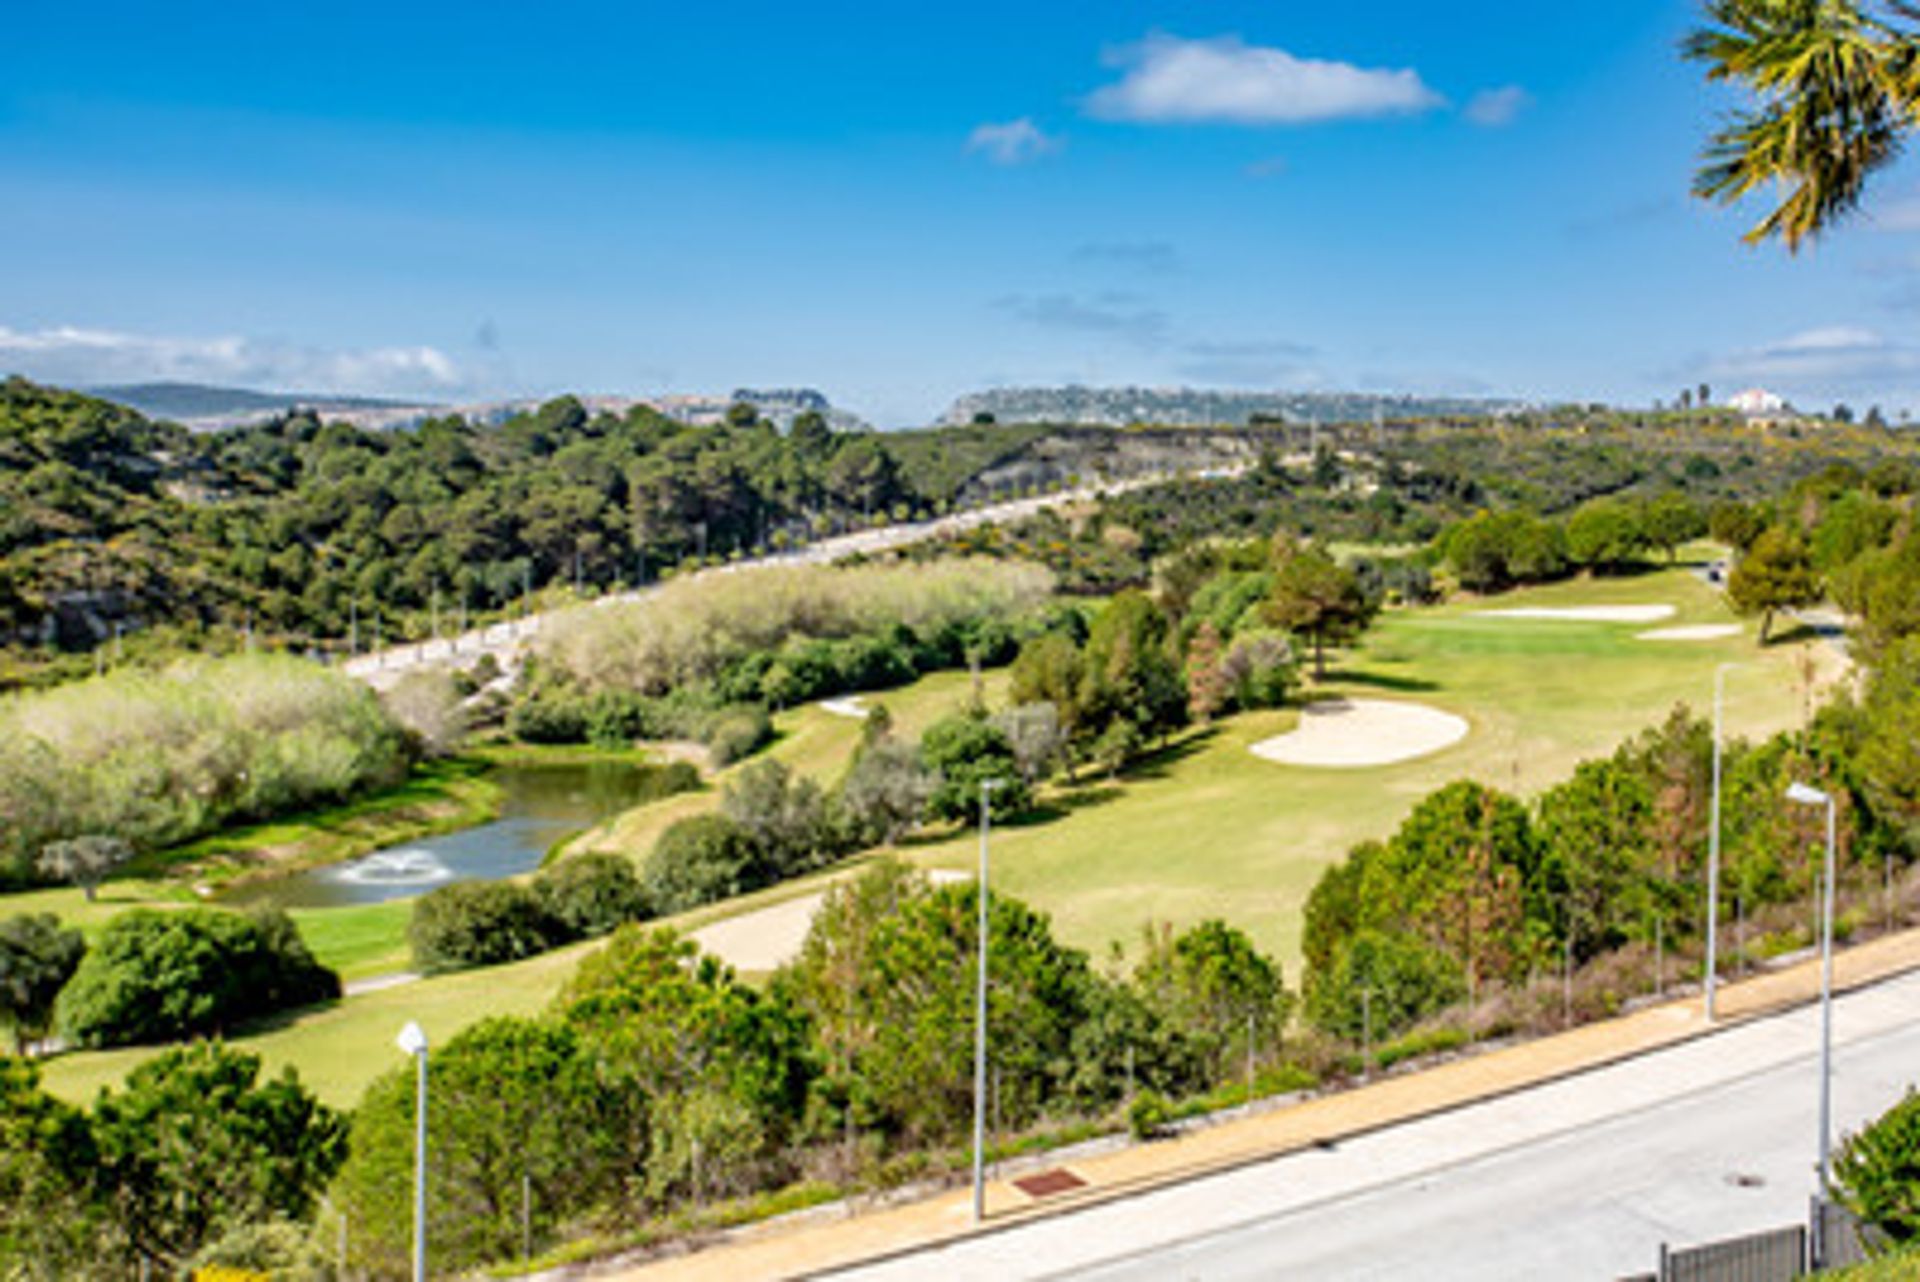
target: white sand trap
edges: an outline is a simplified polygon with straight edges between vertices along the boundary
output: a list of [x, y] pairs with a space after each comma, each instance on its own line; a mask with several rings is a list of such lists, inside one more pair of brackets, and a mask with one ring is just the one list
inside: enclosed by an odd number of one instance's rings
[[[815, 893], [719, 921], [694, 931], [690, 937], [704, 951], [716, 955], [737, 970], [744, 972], [764, 972], [773, 970], [799, 955], [813, 918], [824, 899], [824, 893]], [[951, 870], [935, 870], [928, 874], [935, 885], [968, 879], [970, 874]]]
[[1325, 767], [1362, 767], [1384, 765], [1417, 758], [1449, 746], [1466, 736], [1470, 724], [1459, 716], [1421, 704], [1371, 699], [1330, 699], [1304, 706], [1296, 730], [1252, 744], [1251, 751], [1264, 759], [1290, 765]]
[[863, 696], [854, 695], [821, 700], [818, 706], [824, 711], [832, 715], [854, 719], [865, 719], [869, 714], [869, 710], [861, 705]]
[[1519, 607], [1478, 611], [1481, 616], [1517, 619], [1593, 622], [1650, 623], [1671, 617], [1678, 609], [1673, 604], [1642, 604], [1638, 605], [1605, 605], [1566, 607]]
[[1719, 639], [1739, 635], [1743, 628], [1738, 624], [1705, 624], [1701, 625], [1687, 625], [1656, 629], [1636, 634], [1636, 639], [1651, 641], [1695, 641]]

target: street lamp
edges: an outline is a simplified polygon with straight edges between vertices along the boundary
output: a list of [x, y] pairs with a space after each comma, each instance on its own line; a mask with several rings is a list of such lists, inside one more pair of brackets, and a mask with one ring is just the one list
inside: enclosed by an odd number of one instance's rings
[[1823, 1199], [1828, 1195], [1830, 1176], [1830, 1120], [1832, 1009], [1831, 999], [1833, 906], [1834, 902], [1836, 809], [1833, 797], [1828, 793], [1796, 781], [1786, 791], [1787, 800], [1799, 804], [1826, 807], [1826, 846], [1822, 919], [1821, 1022], [1821, 1053], [1818, 1150], [1820, 1195]]
[[426, 1282], [426, 1191], [428, 1075], [428, 1038], [418, 1022], [409, 1021], [398, 1036], [397, 1043], [401, 1050], [416, 1059], [417, 1072], [415, 1145], [416, 1149], [414, 1203], [414, 1247], [413, 1282]]
[[1717, 927], [1720, 867], [1723, 716], [1724, 679], [1728, 670], [1746, 665], [1728, 662], [1715, 667], [1713, 690], [1712, 783], [1708, 885], [1706, 957], [1704, 983], [1704, 1008], [1706, 1020], [1710, 1023], [1716, 1018], [1717, 973]]
[[973, 1160], [973, 1218], [976, 1225], [984, 1220], [984, 1166], [989, 923], [988, 914], [990, 795], [1001, 781], [989, 779], [980, 783], [980, 848], [976, 899], [978, 908], [978, 954], [974, 1075]]

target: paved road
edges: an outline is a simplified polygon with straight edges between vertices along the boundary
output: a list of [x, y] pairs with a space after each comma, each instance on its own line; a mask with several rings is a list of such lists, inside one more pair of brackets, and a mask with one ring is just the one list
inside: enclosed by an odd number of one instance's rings
[[[1817, 1009], [1808, 1008], [1742, 1026], [1639, 1059], [1316, 1151], [1294, 1155], [835, 1276], [859, 1280], [1071, 1277], [1111, 1282], [1180, 1279], [1523, 1279], [1610, 1279], [1650, 1269], [1663, 1239], [1677, 1246], [1804, 1220], [1814, 1163]], [[1920, 975], [1847, 995], [1836, 1006], [1835, 1116], [1841, 1128], [1854, 1128], [1887, 1108], [1920, 1074]]]

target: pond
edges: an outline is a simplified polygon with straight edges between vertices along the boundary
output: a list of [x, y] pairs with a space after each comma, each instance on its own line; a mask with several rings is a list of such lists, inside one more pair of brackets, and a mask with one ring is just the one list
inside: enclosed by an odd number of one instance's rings
[[496, 879], [536, 870], [554, 842], [624, 811], [682, 789], [685, 773], [667, 767], [616, 762], [502, 766], [490, 776], [504, 790], [500, 819], [483, 825], [378, 851], [350, 861], [236, 887], [219, 897], [234, 905], [268, 905], [284, 908], [316, 908], [360, 905], [413, 897], [455, 879]]

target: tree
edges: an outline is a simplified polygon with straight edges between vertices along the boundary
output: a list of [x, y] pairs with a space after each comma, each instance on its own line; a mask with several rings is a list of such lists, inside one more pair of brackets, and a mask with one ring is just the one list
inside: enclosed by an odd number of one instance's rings
[[346, 1119], [311, 1096], [290, 1066], [279, 1078], [261, 1082], [259, 1056], [210, 1041], [169, 1050], [132, 1070], [122, 1091], [104, 1091], [93, 1109], [91, 1125], [105, 1207], [134, 1251], [177, 1270], [230, 1227], [272, 1218], [305, 1219], [346, 1155]]
[[1328, 644], [1343, 645], [1364, 630], [1378, 611], [1378, 603], [1367, 599], [1354, 575], [1319, 548], [1298, 548], [1287, 542], [1278, 547], [1272, 592], [1267, 605], [1268, 618], [1274, 625], [1312, 638], [1316, 680], [1325, 680], [1325, 650]]
[[101, 1209], [91, 1185], [97, 1158], [84, 1115], [46, 1093], [39, 1084], [39, 1066], [26, 1059], [0, 1056], [0, 1275], [26, 1282], [50, 1282], [105, 1273], [100, 1228]]
[[1634, 511], [1623, 502], [1609, 499], [1595, 499], [1581, 505], [1566, 522], [1566, 538], [1568, 555], [1573, 562], [1601, 572], [1616, 570], [1636, 559], [1646, 540]]
[[45, 845], [39, 857], [38, 867], [42, 874], [53, 879], [69, 882], [82, 888], [88, 903], [94, 902], [99, 884], [116, 868], [132, 856], [131, 846], [119, 837], [103, 834], [87, 834]]
[[[603, 1078], [577, 1032], [557, 1022], [495, 1016], [470, 1026], [434, 1050], [428, 1065], [434, 1149], [429, 1169], [430, 1234], [439, 1268], [462, 1271], [512, 1255], [521, 1244], [523, 1208], [536, 1251], [549, 1241], [556, 1227], [594, 1208], [619, 1201], [643, 1174], [646, 1152], [629, 1146], [634, 1136], [644, 1136], [645, 1099], [631, 1084]], [[416, 1074], [410, 1065], [389, 1071], [371, 1083], [353, 1117], [349, 1157], [333, 1193], [352, 1222], [355, 1262], [385, 1274], [404, 1270], [411, 1241]]]
[[12, 1028], [16, 1055], [25, 1056], [29, 1042], [45, 1037], [51, 1025], [56, 997], [79, 965], [87, 947], [79, 930], [61, 928], [57, 917], [51, 914], [19, 914], [0, 921], [0, 1022]]
[[818, 785], [807, 777], [796, 777], [786, 764], [770, 759], [749, 764], [723, 786], [719, 812], [750, 836], [759, 849], [768, 877], [778, 879], [820, 866], [836, 852], [827, 821], [825, 802]]
[[55, 1001], [55, 1022], [63, 1036], [76, 1045], [93, 1047], [161, 1042], [199, 1033], [220, 1032], [253, 1017], [339, 997], [339, 976], [315, 962], [286, 914], [275, 910], [243, 914], [199, 907], [172, 910], [131, 909], [109, 920]]
[[1166, 734], [1185, 722], [1189, 694], [1169, 646], [1168, 620], [1155, 602], [1146, 593], [1130, 589], [1112, 596], [1093, 622], [1086, 645], [1082, 704], [1089, 730], [1103, 734], [1119, 721], [1129, 723], [1136, 745]]
[[645, 1118], [646, 1192], [655, 1199], [679, 1192], [743, 1192], [776, 1153], [800, 1117], [810, 1078], [802, 1019], [777, 997], [765, 997], [737, 980], [730, 969], [671, 931], [630, 926], [615, 932], [605, 947], [587, 956], [554, 1003], [561, 1021], [576, 1032], [604, 1079], [649, 1100]]
[[1370, 1035], [1376, 1044], [1461, 999], [1466, 994], [1461, 970], [1456, 961], [1410, 934], [1367, 929], [1344, 941], [1334, 953], [1327, 972], [1311, 989], [1307, 1013], [1316, 1027], [1355, 1042]]
[[1538, 827], [1542, 848], [1542, 883], [1557, 898], [1562, 932], [1570, 932], [1585, 958], [1618, 944], [1629, 933], [1641, 899], [1641, 881], [1650, 874], [1653, 800], [1639, 775], [1612, 758], [1580, 762], [1572, 778], [1548, 791], [1540, 798]]
[[1217, 919], [1208, 919], [1175, 936], [1168, 927], [1147, 931], [1147, 947], [1134, 972], [1134, 983], [1145, 999], [1170, 1025], [1181, 1030], [1208, 1058], [1215, 1081], [1226, 1076], [1234, 1051], [1246, 1049], [1250, 1036], [1257, 1045], [1269, 1047], [1277, 1042], [1286, 1025], [1291, 1006], [1278, 963], [1260, 953], [1245, 933]]
[[990, 795], [989, 810], [995, 819], [1011, 818], [1029, 808], [1033, 798], [1005, 734], [987, 720], [963, 714], [948, 715], [928, 728], [920, 743], [920, 756], [925, 766], [938, 780], [926, 806], [929, 814], [938, 819], [972, 822], [979, 818], [983, 782], [995, 781], [997, 785]]
[[1005, 736], [1021, 776], [1030, 788], [1036, 786], [1049, 775], [1066, 754], [1068, 742], [1055, 705], [1045, 701], [1017, 705], [994, 715], [989, 722]]
[[1734, 500], [1723, 500], [1714, 504], [1709, 513], [1708, 530], [1711, 537], [1730, 546], [1737, 552], [1745, 553], [1768, 527], [1764, 514], [1754, 506]]
[[1811, 604], [1818, 599], [1819, 587], [1804, 541], [1787, 527], [1775, 527], [1760, 535], [1734, 568], [1727, 585], [1727, 597], [1738, 613], [1762, 615], [1758, 643], [1767, 644], [1774, 611]]
[[[929, 890], [908, 884], [882, 892], [896, 907], [874, 920], [841, 912], [815, 920], [820, 939], [811, 940], [784, 985], [814, 995], [804, 999], [811, 1009], [831, 1011], [853, 1065], [854, 1089], [876, 1125], [921, 1141], [958, 1135], [971, 1107], [974, 981], [978, 903], [971, 883]], [[1068, 1048], [1088, 1006], [1092, 977], [1084, 955], [1055, 941], [1047, 919], [1009, 896], [994, 894], [989, 905], [989, 1040], [992, 1069], [999, 1073], [1001, 1114], [1016, 1126], [1033, 1117], [1073, 1074]], [[826, 967], [857, 953], [860, 966]]]
[[1863, 704], [1864, 733], [1855, 754], [1862, 788], [1877, 813], [1911, 839], [1920, 836], [1920, 636], [1904, 638], [1890, 648], [1872, 670]]
[[415, 969], [430, 974], [515, 961], [546, 951], [554, 942], [552, 929], [533, 890], [512, 881], [457, 881], [428, 892], [415, 901], [407, 932]]
[[1904, 1097], [1872, 1123], [1844, 1140], [1834, 1160], [1834, 1177], [1840, 1201], [1861, 1220], [1879, 1230], [1896, 1247], [1920, 1240], [1920, 1093], [1910, 1088]]
[[863, 844], [895, 845], [921, 819], [937, 781], [922, 762], [917, 748], [885, 738], [861, 748], [839, 794], [840, 805]]
[[758, 846], [749, 833], [723, 815], [707, 813], [677, 820], [661, 834], [644, 864], [641, 876], [650, 904], [656, 913], [668, 915], [760, 888], [768, 879]]
[[1706, 64], [1708, 79], [1740, 84], [1761, 100], [1712, 137], [1694, 183], [1694, 194], [1730, 204], [1763, 185], [1779, 184], [1787, 194], [1744, 238], [1753, 245], [1778, 236], [1792, 252], [1858, 207], [1870, 176], [1893, 160], [1912, 125], [1915, 102], [1913, 14], [1900, 4], [1867, 5], [1845, 0], [1712, 0], [1705, 9], [1713, 25], [1694, 32], [1683, 45], [1687, 57]]
[[1646, 544], [1665, 553], [1670, 564], [1675, 560], [1679, 546], [1707, 532], [1707, 522], [1697, 505], [1681, 491], [1667, 491], [1645, 504], [1639, 524], [1642, 536]]
[[629, 921], [643, 920], [648, 914], [647, 896], [631, 861], [605, 852], [591, 852], [565, 859], [541, 872], [531, 885], [543, 918], [568, 939], [599, 937]]
[[1085, 714], [1085, 664], [1083, 654], [1072, 638], [1057, 632], [1050, 632], [1024, 643], [1010, 671], [1010, 697], [1015, 706], [1046, 702], [1054, 706], [1061, 729], [1071, 746], [1081, 741], [1087, 730]]
[[1224, 707], [1232, 692], [1232, 682], [1224, 668], [1219, 631], [1209, 618], [1202, 621], [1188, 647], [1187, 662], [1187, 684], [1189, 692], [1189, 713], [1197, 722], [1208, 723]]

